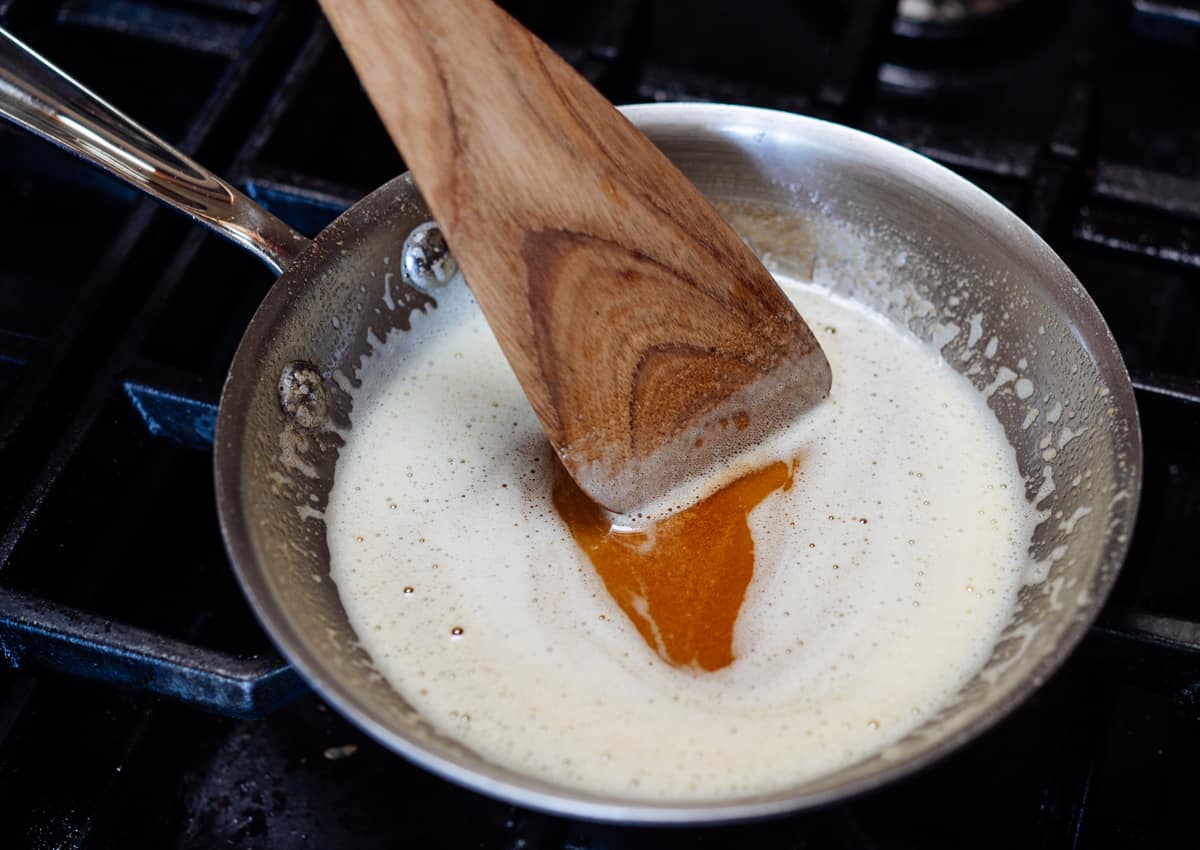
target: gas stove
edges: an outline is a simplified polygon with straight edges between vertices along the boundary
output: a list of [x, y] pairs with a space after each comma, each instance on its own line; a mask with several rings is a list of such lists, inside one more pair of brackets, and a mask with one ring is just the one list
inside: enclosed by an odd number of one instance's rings
[[[0, 847], [388, 847], [403, 841], [456, 848], [817, 847], [1152, 847], [1193, 844], [1200, 778], [1200, 230], [1200, 7], [1192, 0], [900, 0], [802, 4], [777, 0], [521, 0], [504, 4], [614, 101], [707, 100], [773, 107], [832, 119], [907, 145], [965, 175], [1021, 215], [1074, 269], [1111, 326], [1134, 378], [1145, 441], [1145, 489], [1133, 547], [1113, 598], [1077, 653], [1031, 700], [988, 734], [922, 773], [850, 802], [767, 822], [705, 829], [648, 830], [578, 822], [520, 809], [447, 784], [382, 749], [310, 693], [262, 633], [237, 587], [220, 541], [211, 480], [211, 433], [222, 380], [243, 329], [274, 278], [246, 255], [37, 139], [0, 125], [0, 565]], [[0, 0], [0, 25], [310, 236], [357, 199], [404, 169], [314, 4], [277, 0]]]

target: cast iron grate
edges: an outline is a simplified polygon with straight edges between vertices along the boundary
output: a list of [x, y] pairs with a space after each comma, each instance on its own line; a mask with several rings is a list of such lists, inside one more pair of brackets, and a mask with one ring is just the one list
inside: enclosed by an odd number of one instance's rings
[[[649, 832], [566, 821], [505, 806], [441, 782], [382, 750], [309, 695], [272, 649], [239, 595], [222, 551], [212, 498], [209, 447], [219, 386], [241, 331], [272, 277], [248, 258], [40, 142], [0, 125], [0, 198], [6, 245], [0, 261], [0, 651], [0, 773], [0, 843], [4, 846], [388, 846], [403, 840], [458, 847], [829, 846], [833, 847], [1153, 847], [1190, 832], [1200, 745], [1200, 448], [1200, 107], [1192, 89], [1200, 67], [1194, 4], [1071, 0], [1020, 4], [997, 25], [929, 39], [894, 25], [894, 3], [871, 0], [825, 4], [659, 0], [576, 3], [522, 0], [506, 4], [617, 102], [651, 99], [721, 100], [803, 111], [864, 128], [919, 150], [971, 178], [1027, 219], [1067, 260], [1102, 308], [1134, 373], [1146, 443], [1146, 487], [1132, 553], [1114, 597], [1081, 649], [1038, 695], [990, 734], [925, 773], [855, 802], [769, 823], [704, 831]], [[0, 0], [0, 23], [310, 235], [359, 197], [403, 168], [312, 4], [262, 0]]]

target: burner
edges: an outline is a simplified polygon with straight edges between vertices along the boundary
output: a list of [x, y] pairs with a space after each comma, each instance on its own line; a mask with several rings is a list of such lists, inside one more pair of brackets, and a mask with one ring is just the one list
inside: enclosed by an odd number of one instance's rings
[[1006, 16], [1011, 14], [1019, 7], [1025, 5], [1027, 0], [900, 0], [893, 24], [893, 33], [908, 38], [949, 39], [982, 34], [1003, 23]]
[[[386, 751], [311, 694], [289, 701], [304, 685], [271, 648], [234, 581], [221, 542], [212, 493], [211, 424], [227, 364], [272, 276], [242, 254], [41, 142], [0, 126], [0, 200], [7, 239], [0, 255], [0, 800], [0, 847], [388, 847], [405, 840], [433, 847], [631, 848], [664, 846], [1023, 847], [1194, 846], [1196, 770], [1200, 754], [1200, 445], [1200, 107], [1187, 81], [1200, 79], [1200, 0], [899, 0], [804, 4], [783, 0], [510, 0], [503, 4], [617, 101], [684, 97], [750, 103], [818, 114], [901, 142], [964, 174], [1030, 222], [1071, 267], [1105, 315], [1134, 377], [1146, 448], [1142, 509], [1129, 558], [1099, 625], [1036, 696], [972, 745], [923, 772], [851, 802], [768, 823], [666, 833], [576, 822], [517, 809], [460, 789]], [[0, 24], [303, 231], [312, 232], [403, 167], [314, 4], [269, 0], [0, 0]]]
[[1062, 25], [1063, 3], [1055, 0], [1032, 4], [1023, 0], [902, 0], [891, 25], [895, 38], [878, 70], [878, 81], [889, 91], [914, 97], [973, 96], [1003, 88], [1016, 78], [1031, 73], [1030, 66], [1051, 58], [1058, 61], [1071, 58], [1054, 48]]

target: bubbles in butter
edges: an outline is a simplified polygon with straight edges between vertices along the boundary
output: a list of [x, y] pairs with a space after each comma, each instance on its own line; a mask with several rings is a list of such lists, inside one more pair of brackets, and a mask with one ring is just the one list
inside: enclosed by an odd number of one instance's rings
[[802, 454], [794, 487], [770, 495], [750, 516], [757, 563], [735, 630], [733, 665], [711, 674], [669, 666], [648, 648], [578, 549], [550, 503], [552, 459], [538, 424], [467, 289], [459, 284], [430, 315], [415, 315], [413, 332], [395, 334], [365, 362], [326, 514], [332, 574], [355, 632], [385, 678], [437, 728], [491, 761], [551, 783], [617, 797], [662, 800], [717, 800], [777, 790], [857, 762], [889, 746], [943, 706], [981, 668], [1013, 610], [1036, 517], [1026, 501], [1013, 450], [981, 395], [931, 348], [872, 312], [814, 287], [782, 281], [827, 353], [835, 375], [831, 396], [775, 441], [735, 464], [739, 469]]

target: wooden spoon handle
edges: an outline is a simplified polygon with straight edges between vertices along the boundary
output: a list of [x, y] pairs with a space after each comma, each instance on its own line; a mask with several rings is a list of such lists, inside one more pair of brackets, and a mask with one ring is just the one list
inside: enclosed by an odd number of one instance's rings
[[829, 367], [809, 329], [759, 261], [672, 163], [552, 50], [487, 0], [320, 0], [390, 135], [404, 156], [547, 434], [574, 477], [592, 497], [614, 510], [636, 507], [681, 480], [680, 457], [698, 472], [731, 447], [739, 425], [757, 437], [828, 393]]

